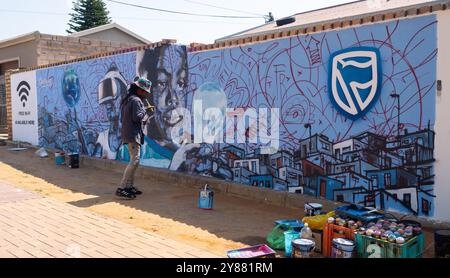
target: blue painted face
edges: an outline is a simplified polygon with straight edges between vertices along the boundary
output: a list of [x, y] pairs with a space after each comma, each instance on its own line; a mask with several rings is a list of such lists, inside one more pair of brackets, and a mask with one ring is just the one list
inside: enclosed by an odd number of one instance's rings
[[335, 107], [340, 113], [353, 120], [357, 120], [366, 114], [375, 104], [378, 100], [381, 89], [382, 76], [380, 52], [377, 48], [367, 47], [356, 47], [342, 50], [334, 53], [330, 56], [329, 75], [329, 93], [331, 101]]
[[66, 103], [69, 107], [74, 107], [78, 102], [80, 98], [80, 83], [79, 79], [77, 75], [73, 69], [68, 69], [70, 70], [65, 71], [62, 83], [62, 89], [64, 99]]

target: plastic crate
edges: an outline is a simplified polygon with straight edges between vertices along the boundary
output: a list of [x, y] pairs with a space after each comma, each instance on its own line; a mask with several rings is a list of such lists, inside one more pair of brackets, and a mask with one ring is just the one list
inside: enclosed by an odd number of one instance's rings
[[327, 223], [324, 225], [323, 236], [323, 255], [326, 257], [331, 257], [332, 253], [332, 242], [334, 238], [344, 238], [348, 239], [353, 240], [355, 239], [355, 235], [354, 230], [341, 226], [333, 224]]
[[424, 246], [425, 242], [423, 233], [422, 233], [402, 244], [398, 244], [389, 242], [384, 240], [378, 239], [364, 235], [356, 234], [356, 240], [358, 257], [363, 258], [421, 258], [424, 251]]

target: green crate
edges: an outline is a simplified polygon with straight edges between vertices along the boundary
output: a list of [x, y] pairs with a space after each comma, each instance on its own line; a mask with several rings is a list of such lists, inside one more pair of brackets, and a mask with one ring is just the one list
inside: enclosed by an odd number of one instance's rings
[[409, 240], [403, 244], [399, 244], [393, 243], [383, 240], [363, 235], [357, 234], [355, 236], [355, 241], [356, 239], [358, 257], [363, 258], [421, 258], [424, 251], [425, 242], [423, 232], [421, 234]]

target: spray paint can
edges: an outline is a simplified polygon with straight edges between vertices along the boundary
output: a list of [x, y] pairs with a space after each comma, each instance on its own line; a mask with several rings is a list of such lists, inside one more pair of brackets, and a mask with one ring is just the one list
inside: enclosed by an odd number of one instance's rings
[[58, 165], [64, 165], [65, 163], [65, 153], [63, 152], [55, 152], [55, 164]]
[[199, 196], [198, 207], [201, 209], [208, 210], [212, 210], [213, 208], [214, 193], [212, 189], [206, 184], [205, 186], [200, 189]]

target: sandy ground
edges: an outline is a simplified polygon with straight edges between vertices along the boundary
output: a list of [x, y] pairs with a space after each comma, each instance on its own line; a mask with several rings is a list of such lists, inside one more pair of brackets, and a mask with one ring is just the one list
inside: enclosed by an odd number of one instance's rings
[[[205, 211], [197, 208], [198, 191], [190, 188], [180, 187], [174, 184], [166, 184], [138, 178], [135, 184], [145, 193], [134, 201], [122, 200], [115, 197], [114, 192], [121, 177], [118, 173], [88, 168], [72, 169], [62, 166], [56, 166], [53, 158], [38, 158], [32, 150], [17, 152], [7, 151], [11, 147], [0, 146], [0, 180], [88, 210], [93, 212], [119, 220], [158, 234], [204, 249], [221, 256], [225, 256], [227, 251], [257, 244], [266, 243], [265, 238], [272, 228], [275, 220], [284, 219], [301, 219], [304, 215], [302, 210], [279, 207], [258, 202], [219, 194], [215, 195], [213, 211]], [[431, 233], [426, 232], [426, 257], [431, 257], [434, 251]]]

